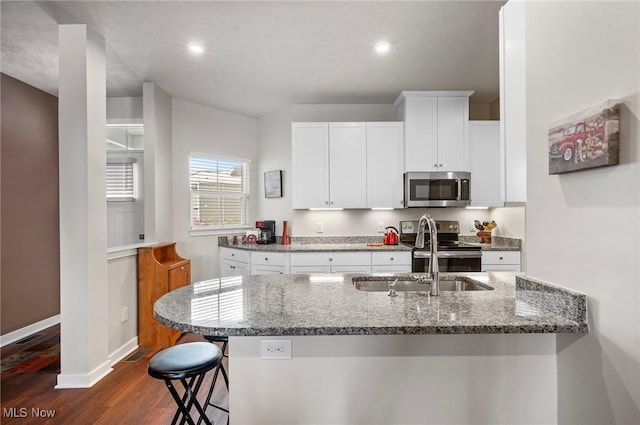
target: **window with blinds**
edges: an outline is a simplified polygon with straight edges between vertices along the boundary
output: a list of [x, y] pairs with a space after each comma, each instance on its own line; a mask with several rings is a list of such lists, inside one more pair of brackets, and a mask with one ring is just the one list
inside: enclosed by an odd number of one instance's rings
[[110, 162], [112, 161], [107, 162], [106, 171], [106, 193], [107, 201], [131, 201], [135, 200], [135, 189], [134, 160], [122, 160], [124, 161]]
[[223, 227], [244, 226], [248, 225], [249, 193], [249, 162], [247, 161], [197, 156], [191, 155], [190, 160], [191, 217], [192, 227]]

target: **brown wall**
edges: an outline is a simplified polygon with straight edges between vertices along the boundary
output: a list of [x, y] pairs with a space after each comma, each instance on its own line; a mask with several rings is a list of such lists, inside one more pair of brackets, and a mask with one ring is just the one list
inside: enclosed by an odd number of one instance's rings
[[0, 164], [1, 176], [1, 220], [0, 239], [1, 277], [0, 286], [1, 308], [1, 334], [7, 333], [60, 313], [59, 256], [58, 148], [58, 98], [1, 73], [1, 120]]

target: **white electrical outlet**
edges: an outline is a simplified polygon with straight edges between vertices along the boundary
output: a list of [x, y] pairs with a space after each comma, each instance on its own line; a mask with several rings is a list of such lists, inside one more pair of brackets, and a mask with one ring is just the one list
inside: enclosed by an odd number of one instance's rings
[[123, 307], [121, 311], [121, 322], [124, 323], [128, 321], [128, 307]]
[[317, 222], [316, 227], [316, 233], [323, 233], [323, 223], [321, 222]]
[[377, 221], [378, 229], [378, 233], [384, 233], [385, 231], [385, 229], [384, 222], [380, 221], [378, 223]]
[[474, 232], [476, 231], [475, 224], [472, 220], [470, 223], [469, 221], [469, 231]]
[[292, 359], [292, 340], [261, 340], [260, 355], [262, 359]]

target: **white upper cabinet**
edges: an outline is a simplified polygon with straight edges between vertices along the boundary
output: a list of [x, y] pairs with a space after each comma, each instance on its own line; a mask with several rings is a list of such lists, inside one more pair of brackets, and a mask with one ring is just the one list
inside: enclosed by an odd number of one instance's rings
[[469, 97], [474, 91], [457, 91], [453, 92], [431, 91], [403, 91], [394, 103], [399, 120], [404, 121], [405, 134], [404, 139], [404, 171], [469, 171], [468, 156], [468, 123]]
[[367, 208], [403, 208], [403, 122], [367, 122], [366, 127], [367, 165], [366, 204]]
[[329, 147], [330, 191], [329, 208], [364, 208], [366, 204], [366, 128], [365, 123], [329, 123]]
[[471, 173], [471, 206], [486, 207], [504, 206], [503, 196], [504, 157], [501, 151], [500, 134], [500, 121], [469, 121], [469, 141]]
[[500, 9], [499, 16], [500, 101], [501, 139], [504, 147], [505, 159], [505, 173], [504, 202], [526, 202], [526, 113], [525, 33], [525, 1], [509, 1]]
[[293, 208], [329, 208], [329, 128], [328, 123], [292, 123], [292, 202]]
[[366, 129], [364, 123], [292, 123], [292, 173], [293, 201], [293, 209], [320, 208], [366, 208]]
[[405, 131], [404, 150], [405, 159], [404, 162], [404, 171], [432, 171], [436, 170], [437, 158], [437, 152], [438, 134], [437, 130], [438, 114], [438, 97], [424, 97], [412, 96], [404, 98], [402, 102], [396, 107], [398, 112], [398, 119], [404, 122]]

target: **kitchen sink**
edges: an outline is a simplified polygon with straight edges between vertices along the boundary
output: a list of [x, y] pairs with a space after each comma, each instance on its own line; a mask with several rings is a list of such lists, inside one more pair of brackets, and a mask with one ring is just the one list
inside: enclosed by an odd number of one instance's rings
[[[388, 279], [369, 279], [365, 277], [363, 278], [352, 278], [355, 289], [366, 292], [388, 292], [391, 286], [395, 282], [394, 288], [398, 292], [402, 292], [421, 291], [426, 292], [430, 291], [431, 283], [421, 283], [416, 279], [400, 279], [396, 280], [392, 278]], [[475, 291], [494, 290], [491, 287], [468, 280], [464, 280], [458, 279], [454, 280], [444, 279], [440, 279], [440, 291]]]

